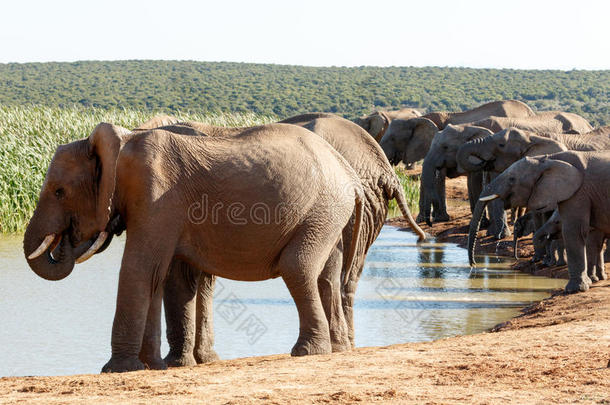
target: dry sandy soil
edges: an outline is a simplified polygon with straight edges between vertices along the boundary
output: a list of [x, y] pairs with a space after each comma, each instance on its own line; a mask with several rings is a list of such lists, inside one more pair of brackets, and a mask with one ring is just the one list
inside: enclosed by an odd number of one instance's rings
[[[522, 315], [494, 328], [493, 332], [452, 338], [425, 343], [403, 344], [386, 347], [362, 348], [350, 352], [301, 358], [293, 358], [283, 355], [220, 361], [198, 367], [107, 375], [87, 375], [56, 377], [0, 378], [0, 403], [66, 403], [71, 402], [132, 403], [210, 403], [214, 404], [287, 403], [406, 403], [429, 404], [463, 403], [490, 404], [503, 403], [534, 404], [579, 403], [610, 404], [610, 282], [606, 281], [597, 284], [586, 293], [566, 296], [559, 292], [552, 297], [525, 309]], [[439, 239], [459, 241], [462, 228], [467, 221], [459, 210], [452, 210], [455, 220], [444, 225], [442, 231], [434, 232]]]

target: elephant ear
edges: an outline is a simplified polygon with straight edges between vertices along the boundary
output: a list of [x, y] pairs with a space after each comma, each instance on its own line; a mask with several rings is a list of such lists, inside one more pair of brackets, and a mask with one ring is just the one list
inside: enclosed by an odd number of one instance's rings
[[413, 137], [419, 137], [429, 140], [430, 143], [433, 138], [439, 130], [436, 124], [431, 120], [427, 118], [422, 117], [416, 118], [409, 119], [409, 123], [413, 126]]
[[553, 210], [557, 208], [557, 204], [570, 198], [581, 187], [583, 180], [583, 173], [578, 169], [567, 162], [548, 158], [546, 156], [540, 159], [540, 176], [534, 185], [532, 192], [528, 201], [528, 210], [545, 211]]
[[88, 138], [89, 142], [89, 156], [97, 159], [96, 182], [96, 223], [98, 231], [103, 231], [108, 223], [111, 209], [116, 179], [116, 167], [119, 153], [121, 148], [123, 136], [130, 134], [130, 131], [121, 127], [106, 123], [100, 123]]
[[389, 117], [385, 112], [380, 111], [375, 113], [371, 116], [370, 123], [369, 132], [375, 139], [378, 143], [382, 139], [385, 132], [389, 126], [390, 122], [391, 121]]

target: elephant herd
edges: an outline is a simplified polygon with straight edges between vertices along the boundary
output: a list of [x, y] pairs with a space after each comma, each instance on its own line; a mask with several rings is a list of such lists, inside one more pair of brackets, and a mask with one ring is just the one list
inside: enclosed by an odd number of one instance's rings
[[532, 233], [535, 250], [533, 261], [542, 261], [548, 265], [563, 264], [567, 261], [569, 276], [566, 292], [586, 291], [592, 283], [607, 278], [603, 261], [610, 261], [610, 248], [603, 254], [604, 241], [610, 234], [610, 127], [593, 128], [584, 118], [576, 114], [557, 111], [534, 112], [524, 103], [513, 99], [488, 103], [474, 109], [458, 113], [434, 113], [390, 120], [392, 114], [384, 113], [388, 121], [384, 126], [366, 125], [370, 121], [378, 120], [378, 113], [356, 120], [371, 132], [380, 128], [381, 133], [370, 132], [378, 141], [391, 164], [402, 162], [407, 165], [423, 159], [420, 193], [418, 222], [426, 221], [430, 225], [434, 222], [449, 220], [445, 199], [445, 179], [465, 175], [468, 179], [468, 192], [473, 215], [470, 226], [468, 247], [470, 264], [475, 265], [474, 252], [477, 234], [482, 223], [487, 227], [487, 235], [500, 239], [511, 235], [505, 210], [528, 211], [515, 220], [514, 243], [516, 256], [518, 238]]
[[[116, 234], [128, 233], [120, 270], [116, 309], [111, 338], [112, 356], [101, 371], [116, 372], [192, 365], [215, 360], [212, 300], [216, 276], [252, 282], [281, 276], [297, 307], [300, 333], [291, 353], [296, 356], [344, 351], [354, 347], [354, 296], [367, 253], [386, 220], [389, 201], [394, 199], [420, 241], [427, 237], [417, 223], [448, 220], [444, 189], [445, 178], [467, 174], [472, 211], [470, 258], [472, 263], [475, 235], [487, 209], [488, 232], [499, 238], [509, 234], [505, 208], [526, 208], [538, 232], [549, 232], [541, 241], [556, 240], [559, 217], [570, 271], [569, 292], [586, 290], [592, 281], [606, 277], [600, 254], [605, 237], [610, 233], [610, 154], [598, 151], [610, 148], [606, 129], [595, 130], [579, 115], [559, 112], [534, 113], [526, 104], [512, 100], [489, 103], [469, 111], [454, 113], [439, 112], [423, 115], [415, 109], [376, 113], [353, 122], [328, 113], [311, 113], [256, 127], [226, 128], [159, 115], [131, 130], [101, 122], [87, 138], [58, 147], [47, 171], [37, 206], [24, 234], [24, 253], [33, 272], [48, 280], [67, 278], [76, 265], [105, 250]], [[418, 220], [412, 217], [392, 164], [411, 164], [424, 158]], [[162, 307], [165, 315], [170, 352], [163, 359], [160, 352]], [[543, 227], [547, 215], [555, 225]]]

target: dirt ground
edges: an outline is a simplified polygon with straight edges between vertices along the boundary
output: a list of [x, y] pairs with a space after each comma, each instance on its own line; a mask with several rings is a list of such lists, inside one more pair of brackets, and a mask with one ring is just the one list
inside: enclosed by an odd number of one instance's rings
[[[260, 403], [282, 404], [323, 403], [402, 403], [435, 404], [469, 403], [480, 404], [515, 403], [553, 404], [558, 403], [610, 404], [610, 280], [597, 284], [586, 293], [567, 296], [558, 291], [554, 296], [523, 310], [522, 315], [495, 327], [492, 332], [437, 340], [433, 342], [402, 344], [385, 347], [360, 348], [350, 352], [299, 358], [282, 355], [219, 361], [197, 367], [107, 375], [79, 375], [75, 376], [0, 378], [0, 403], [175, 403], [245, 404]], [[459, 207], [449, 209], [454, 220], [431, 229], [438, 239], [463, 244], [469, 218], [468, 213]], [[496, 249], [495, 244], [482, 242], [485, 249]], [[461, 188], [457, 180], [454, 184], [457, 190]]]

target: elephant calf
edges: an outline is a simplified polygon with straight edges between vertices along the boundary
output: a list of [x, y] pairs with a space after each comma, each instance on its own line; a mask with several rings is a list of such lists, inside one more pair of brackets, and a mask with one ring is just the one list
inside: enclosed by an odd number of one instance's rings
[[[160, 356], [160, 315], [162, 298], [170, 264], [176, 257], [199, 271], [236, 280], [254, 281], [282, 277], [296, 303], [299, 319], [299, 337], [292, 350], [293, 355], [330, 353], [333, 348], [351, 348], [341, 305], [341, 268], [345, 251], [347, 268], [352, 270], [363, 214], [364, 193], [358, 176], [346, 161], [326, 142], [306, 129], [289, 124], [270, 124], [246, 130], [232, 137], [183, 136], [160, 130], [145, 131], [135, 134], [116, 126], [102, 123], [85, 139], [58, 147], [48, 170], [37, 207], [24, 235], [24, 252], [30, 268], [43, 278], [60, 279], [69, 275], [75, 264], [84, 261], [106, 244], [116, 218], [123, 218], [127, 238], [120, 271], [116, 311], [112, 332], [112, 357], [101, 371], [117, 372], [166, 367]], [[355, 211], [351, 243], [345, 247], [336, 245]]]
[[557, 208], [562, 220], [562, 230], [568, 261], [569, 281], [564, 290], [569, 293], [587, 290], [592, 281], [587, 274], [587, 261], [586, 246], [591, 244], [589, 237], [594, 237], [598, 246], [588, 252], [600, 252], [603, 238], [610, 235], [610, 152], [582, 152], [568, 151], [545, 156], [527, 157], [517, 161], [485, 187], [478, 201], [470, 224], [468, 250], [470, 264], [475, 265], [474, 248], [482, 214], [487, 203], [497, 199], [503, 200], [505, 208], [524, 207], [533, 212], [546, 212]]

